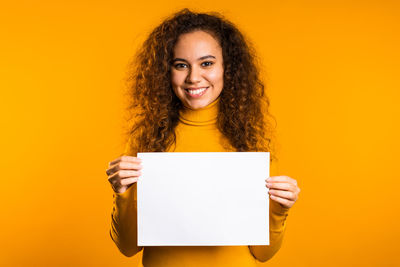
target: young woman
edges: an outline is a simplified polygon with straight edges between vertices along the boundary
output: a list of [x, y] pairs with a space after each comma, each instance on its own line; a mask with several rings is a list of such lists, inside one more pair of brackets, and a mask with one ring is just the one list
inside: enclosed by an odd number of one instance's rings
[[[130, 107], [136, 114], [124, 155], [110, 162], [106, 172], [114, 193], [114, 204], [110, 234], [112, 239], [123, 254], [128, 257], [134, 255], [143, 249], [142, 265], [150, 266], [256, 266], [256, 260], [264, 262], [271, 258], [280, 248], [284, 233], [288, 211], [296, 201], [300, 190], [295, 179], [285, 176], [272, 176], [266, 179], [266, 185], [269, 189], [270, 199], [270, 246], [173, 246], [163, 247], [155, 246], [137, 247], [136, 183], [141, 175], [140, 171], [142, 167], [135, 153], [156, 151], [171, 152], [272, 151], [272, 130], [269, 122], [268, 99], [264, 94], [264, 87], [261, 81], [253, 52], [243, 36], [235, 26], [217, 13], [206, 14], [192, 12], [185, 8], [166, 20], [153, 30], [138, 53], [133, 64], [130, 97], [132, 101]], [[272, 164], [275, 156], [271, 153]]]

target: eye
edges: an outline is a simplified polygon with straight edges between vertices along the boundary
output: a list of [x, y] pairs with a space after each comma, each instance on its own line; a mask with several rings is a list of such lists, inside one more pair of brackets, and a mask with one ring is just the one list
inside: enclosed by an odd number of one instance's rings
[[186, 64], [182, 63], [177, 63], [179, 64], [175, 64], [174, 67], [177, 68], [182, 68], [186, 66]]
[[207, 62], [203, 62], [202, 65], [207, 67], [213, 65], [214, 63], [210, 61], [205, 61]]

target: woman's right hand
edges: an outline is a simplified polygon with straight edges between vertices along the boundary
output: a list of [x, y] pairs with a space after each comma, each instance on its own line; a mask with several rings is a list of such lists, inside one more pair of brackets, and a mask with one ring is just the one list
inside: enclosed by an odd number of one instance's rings
[[138, 178], [141, 174], [142, 165], [141, 164], [141, 159], [136, 157], [124, 155], [110, 162], [109, 163], [109, 168], [105, 171], [108, 176], [108, 180], [110, 183], [114, 192], [119, 193], [124, 193], [130, 186], [138, 181]]

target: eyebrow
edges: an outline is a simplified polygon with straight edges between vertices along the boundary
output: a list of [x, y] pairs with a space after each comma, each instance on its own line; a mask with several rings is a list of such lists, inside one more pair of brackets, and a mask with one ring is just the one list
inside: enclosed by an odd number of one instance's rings
[[[216, 59], [214, 56], [210, 55], [205, 55], [207, 56], [203, 56], [197, 59], [198, 60], [202, 60], [208, 58], [212, 58]], [[176, 58], [172, 60], [172, 64], [173, 63], [177, 61], [181, 61], [188, 62], [187, 60], [180, 58]]]

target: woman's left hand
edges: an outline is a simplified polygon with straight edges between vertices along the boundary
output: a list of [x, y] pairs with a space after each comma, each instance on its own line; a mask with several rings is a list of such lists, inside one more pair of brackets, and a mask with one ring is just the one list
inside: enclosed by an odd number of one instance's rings
[[295, 179], [287, 176], [273, 176], [266, 179], [266, 187], [269, 188], [269, 192], [271, 199], [279, 203], [286, 208], [291, 208], [297, 200], [300, 190]]

